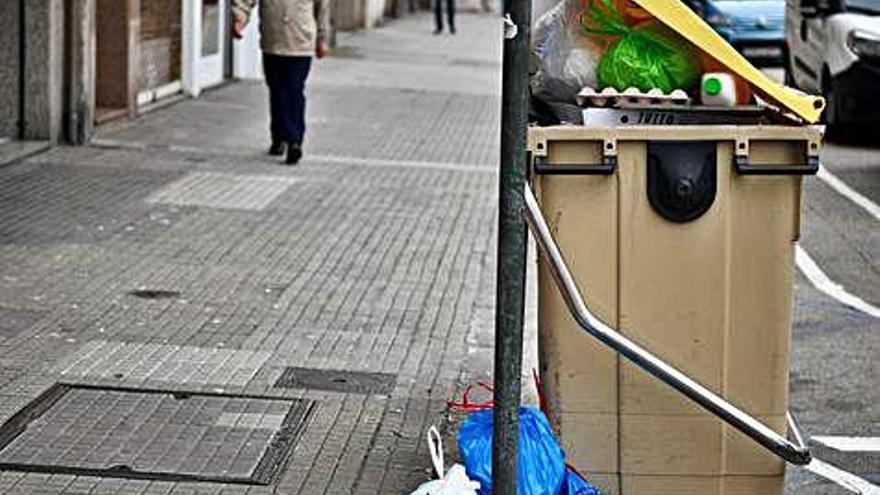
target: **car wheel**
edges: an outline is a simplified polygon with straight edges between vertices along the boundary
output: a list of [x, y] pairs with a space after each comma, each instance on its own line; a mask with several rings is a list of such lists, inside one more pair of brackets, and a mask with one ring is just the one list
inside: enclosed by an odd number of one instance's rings
[[826, 135], [832, 139], [838, 139], [842, 134], [842, 125], [839, 114], [839, 106], [838, 97], [834, 90], [833, 80], [828, 73], [823, 79], [823, 95], [825, 99], [826, 106], [822, 116], [823, 121], [826, 126]]
[[784, 84], [789, 87], [798, 88], [793, 74], [791, 58], [787, 49], [783, 53]]

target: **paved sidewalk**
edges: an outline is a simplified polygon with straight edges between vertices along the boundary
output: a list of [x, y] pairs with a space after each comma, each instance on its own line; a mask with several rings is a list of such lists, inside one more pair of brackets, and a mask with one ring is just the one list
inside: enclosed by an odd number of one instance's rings
[[0, 471], [0, 493], [103, 494], [193, 493], [380, 494], [407, 493], [428, 477], [423, 433], [430, 424], [449, 425], [444, 401], [471, 379], [487, 377], [490, 370], [499, 92], [500, 23], [491, 16], [463, 15], [458, 36], [433, 37], [430, 16], [407, 19], [372, 32], [342, 36], [338, 56], [316, 64], [309, 90], [309, 134], [302, 166], [287, 168], [266, 157], [266, 93], [261, 83], [240, 82], [103, 131], [93, 147], [54, 149], [0, 170], [0, 420], [31, 424], [0, 452], [0, 463], [55, 474]]

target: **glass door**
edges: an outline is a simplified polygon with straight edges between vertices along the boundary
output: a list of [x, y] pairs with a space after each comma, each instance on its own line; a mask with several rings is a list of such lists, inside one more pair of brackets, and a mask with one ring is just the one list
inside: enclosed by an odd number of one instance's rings
[[228, 0], [196, 0], [200, 4], [197, 10], [199, 42], [196, 48], [197, 61], [196, 65], [195, 82], [200, 89], [216, 85], [222, 82], [224, 78], [225, 68], [228, 46], [224, 41], [227, 37], [228, 19], [227, 15], [228, 7]]

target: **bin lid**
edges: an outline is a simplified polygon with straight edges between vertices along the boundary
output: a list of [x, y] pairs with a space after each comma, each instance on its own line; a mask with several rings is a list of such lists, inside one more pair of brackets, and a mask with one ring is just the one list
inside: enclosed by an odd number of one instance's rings
[[772, 102], [802, 118], [809, 123], [817, 122], [825, 105], [825, 100], [821, 96], [808, 95], [792, 88], [787, 87], [772, 80], [748, 61], [683, 2], [679, 0], [633, 0], [652, 15], [719, 62], [729, 70], [746, 80], [760, 93]]

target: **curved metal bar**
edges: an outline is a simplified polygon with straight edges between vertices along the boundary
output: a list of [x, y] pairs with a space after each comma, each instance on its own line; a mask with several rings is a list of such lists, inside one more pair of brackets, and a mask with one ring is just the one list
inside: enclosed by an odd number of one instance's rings
[[617, 352], [642, 369], [670, 386], [783, 459], [795, 465], [806, 465], [812, 460], [809, 451], [799, 440], [800, 446], [795, 444], [743, 411], [698, 383], [604, 323], [590, 312], [544, 218], [531, 187], [527, 184], [525, 188], [526, 220], [546, 258], [557, 285], [572, 315], [583, 329], [604, 344]]

